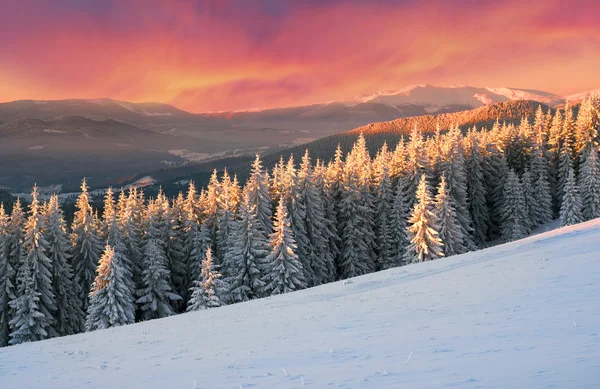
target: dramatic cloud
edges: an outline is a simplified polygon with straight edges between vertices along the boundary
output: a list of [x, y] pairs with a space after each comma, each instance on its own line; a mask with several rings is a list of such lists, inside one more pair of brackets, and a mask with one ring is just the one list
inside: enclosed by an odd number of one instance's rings
[[197, 1], [175, 0], [20, 0], [3, 5], [0, 14], [0, 100], [113, 97], [121, 100], [167, 102], [194, 112], [294, 105], [333, 100], [380, 89], [392, 89], [415, 83], [426, 83], [442, 85], [462, 83], [477, 86], [504, 86], [538, 89], [564, 94], [600, 87], [600, 29], [597, 18], [600, 6], [596, 0], [582, 1], [546, 0], [523, 1], [309, 0], [217, 0]]

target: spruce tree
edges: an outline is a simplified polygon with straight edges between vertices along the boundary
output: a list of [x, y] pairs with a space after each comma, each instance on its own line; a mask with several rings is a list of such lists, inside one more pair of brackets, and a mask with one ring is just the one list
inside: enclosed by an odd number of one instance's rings
[[319, 197], [323, 200], [324, 214], [323, 220], [326, 231], [325, 235], [327, 243], [326, 255], [324, 259], [327, 267], [327, 272], [325, 282], [333, 282], [337, 277], [336, 260], [339, 255], [339, 237], [337, 227], [337, 217], [336, 204], [333, 195], [333, 191], [332, 184], [328, 177], [328, 169], [322, 161], [317, 160], [314, 170], [314, 177], [315, 187]]
[[269, 244], [262, 229], [262, 224], [258, 222], [255, 204], [250, 197], [250, 193], [246, 191], [239, 212], [239, 220], [236, 224], [231, 247], [224, 265], [226, 280], [230, 288], [230, 297], [232, 302], [241, 302], [262, 296], [265, 285], [262, 279], [262, 271], [266, 264], [266, 259], [270, 252]]
[[286, 293], [306, 288], [306, 283], [301, 263], [296, 253], [296, 245], [290, 225], [290, 221], [287, 212], [284, 199], [281, 198], [275, 216], [274, 231], [271, 237], [271, 252], [265, 261], [265, 271], [264, 275], [265, 287], [265, 295], [272, 295]]
[[596, 147], [591, 147], [581, 167], [579, 182], [579, 186], [581, 191], [582, 207], [582, 215], [584, 220], [588, 220], [600, 217], [600, 161], [598, 158], [598, 152]]
[[83, 323], [82, 319], [84, 314], [81, 308], [81, 302], [77, 295], [77, 285], [75, 284], [73, 271], [70, 264], [70, 246], [66, 229], [63, 213], [59, 206], [58, 200], [58, 196], [54, 195], [50, 198], [48, 206], [44, 215], [44, 223], [45, 237], [48, 243], [48, 250], [47, 254], [52, 265], [52, 289], [56, 302], [56, 309], [54, 313], [55, 328], [59, 336], [70, 335], [78, 333], [83, 330]]
[[543, 148], [536, 144], [531, 165], [531, 170], [533, 193], [532, 215], [536, 225], [540, 225], [545, 224], [551, 221], [553, 217], [553, 212], [552, 195], [548, 160], [545, 158]]
[[522, 185], [516, 173], [512, 169], [508, 174], [504, 188], [503, 196], [504, 200], [501, 209], [502, 218], [501, 233], [503, 239], [507, 242], [523, 238], [528, 234], [529, 230], [528, 211]]
[[390, 161], [390, 156], [387, 147], [385, 143], [374, 162], [375, 188], [375, 197], [374, 201], [375, 207], [375, 239], [377, 252], [376, 263], [378, 271], [395, 266], [395, 262], [393, 244], [393, 227], [391, 223], [392, 210], [394, 199], [394, 194], [392, 190], [392, 184], [389, 171]]
[[392, 252], [390, 256], [390, 262], [387, 264], [383, 264], [383, 269], [400, 266], [403, 265], [406, 258], [406, 252], [410, 242], [410, 237], [407, 229], [408, 225], [409, 211], [408, 204], [405, 193], [406, 184], [405, 180], [402, 176], [398, 182], [393, 202], [392, 211], [390, 215], [390, 225], [392, 229], [392, 245], [391, 243]]
[[[53, 314], [56, 310], [56, 301], [52, 286], [52, 264], [47, 255], [49, 246], [44, 235], [43, 226], [43, 221], [38, 200], [37, 187], [33, 187], [29, 216], [24, 227], [23, 249], [21, 255], [19, 275], [23, 278], [19, 280], [20, 285], [16, 294], [16, 301], [27, 306], [25, 311], [17, 311], [13, 320], [22, 324], [13, 328], [13, 333], [20, 331], [19, 326], [30, 326], [21, 322], [34, 311], [37, 312], [35, 320], [41, 330], [38, 334], [41, 338], [57, 336]], [[24, 295], [32, 300], [25, 302], [21, 300]], [[33, 288], [33, 292], [27, 288]]]
[[573, 168], [570, 168], [568, 173], [565, 184], [563, 196], [560, 211], [560, 222], [561, 226], [567, 226], [583, 222], [581, 199], [578, 186], [576, 184], [576, 180]]
[[91, 331], [135, 323], [135, 309], [134, 298], [128, 285], [128, 281], [133, 277], [127, 264], [122, 261], [123, 256], [116, 255], [115, 250], [107, 244], [99, 264], [96, 277], [90, 295], [90, 300], [86, 322], [85, 326], [87, 331]]
[[411, 242], [406, 253], [406, 261], [410, 263], [427, 261], [443, 257], [443, 244], [439, 236], [439, 226], [438, 221], [433, 211], [433, 202], [431, 196], [431, 191], [425, 175], [422, 175], [416, 193], [416, 202], [409, 220], [410, 225], [408, 229], [411, 238]]
[[202, 262], [200, 275], [199, 279], [195, 280], [191, 289], [191, 297], [187, 309], [188, 312], [201, 310], [219, 307], [226, 304], [223, 298], [227, 299], [227, 295], [229, 287], [226, 282], [221, 279], [222, 275], [218, 272], [217, 267], [214, 263], [212, 256], [211, 249], [207, 248], [205, 258]]
[[471, 218], [473, 222], [473, 236], [474, 242], [478, 247], [482, 247], [487, 238], [487, 233], [490, 220], [489, 210], [486, 199], [487, 195], [487, 189], [485, 184], [485, 180], [483, 164], [484, 164], [479, 141], [475, 133], [470, 133], [467, 139], [469, 148], [466, 161], [467, 183], [467, 192], [469, 200], [469, 210]]
[[119, 211], [117, 215], [118, 226], [120, 233], [120, 239], [125, 248], [125, 255], [130, 265], [134, 290], [138, 289], [141, 283], [142, 264], [141, 241], [141, 231], [138, 226], [138, 218], [142, 215], [138, 215], [138, 204], [138, 199], [133, 190], [130, 190], [127, 196], [122, 191], [119, 198]]
[[139, 297], [135, 302], [140, 305], [143, 320], [147, 320], [166, 317], [175, 314], [172, 303], [182, 298], [172, 290], [171, 276], [168, 267], [168, 262], [165, 251], [165, 244], [163, 236], [163, 221], [161, 221], [161, 205], [155, 201], [151, 201], [149, 205], [147, 219], [146, 233], [143, 254], [142, 286], [137, 293]]
[[16, 272], [10, 261], [10, 255], [8, 243], [9, 228], [9, 219], [5, 212], [4, 205], [0, 202], [0, 347], [8, 346], [10, 330], [9, 322], [12, 317], [12, 313], [9, 304], [11, 300], [15, 299], [15, 279]]
[[456, 211], [453, 198], [449, 195], [446, 183], [445, 176], [442, 175], [437, 194], [435, 204], [435, 217], [438, 222], [438, 235], [443, 245], [443, 249], [444, 257], [464, 253], [466, 248], [463, 245], [464, 239], [462, 235], [463, 233], [458, 223]]
[[257, 222], [261, 225], [261, 229], [265, 234], [265, 238], [269, 237], [273, 229], [271, 217], [272, 215], [272, 205], [268, 189], [269, 177], [265, 170], [263, 169], [259, 154], [256, 154], [256, 157], [252, 165], [250, 176], [244, 189], [246, 193], [250, 196], [250, 200], [254, 206], [257, 218]]
[[73, 249], [72, 265], [75, 273], [75, 279], [78, 286], [78, 294], [82, 304], [82, 309], [86, 312], [88, 304], [88, 295], [95, 277], [97, 265], [102, 248], [100, 242], [92, 208], [89, 202], [89, 197], [87, 184], [84, 178], [81, 187], [81, 193], [78, 198], [76, 204], [77, 211], [75, 212], [72, 227], [71, 241]]
[[326, 213], [324, 199], [316, 185], [315, 176], [307, 149], [301, 163], [300, 168], [297, 174], [298, 200], [304, 207], [304, 225], [306, 229], [306, 236], [309, 243], [308, 248], [308, 258], [307, 262], [312, 269], [313, 279], [307, 286], [314, 286], [322, 284], [328, 281], [331, 265], [334, 260], [330, 251], [329, 242], [331, 231], [326, 220]]
[[535, 229], [538, 225], [535, 210], [536, 205], [537, 201], [536, 200], [530, 171], [526, 169], [521, 177], [521, 185], [523, 190], [523, 194], [525, 201], [527, 212], [526, 217], [527, 227], [529, 231]]

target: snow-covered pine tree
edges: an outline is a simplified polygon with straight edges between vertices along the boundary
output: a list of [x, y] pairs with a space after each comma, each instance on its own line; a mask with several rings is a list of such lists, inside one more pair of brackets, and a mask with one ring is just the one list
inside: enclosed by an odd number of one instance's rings
[[339, 255], [339, 238], [337, 230], [337, 216], [335, 200], [332, 195], [333, 189], [329, 180], [327, 167], [321, 160], [317, 160], [314, 169], [314, 177], [315, 187], [319, 196], [322, 200], [324, 205], [324, 222], [326, 230], [327, 247], [325, 260], [327, 268], [327, 273], [325, 282], [333, 282], [337, 277], [336, 260]]
[[235, 225], [235, 229], [232, 233], [232, 243], [223, 266], [225, 278], [229, 287], [229, 299], [222, 302], [241, 302], [262, 296], [265, 285], [262, 279], [262, 271], [266, 264], [266, 258], [270, 252], [269, 244], [262, 229], [262, 224], [258, 222], [255, 206], [250, 197], [250, 192], [245, 192], [239, 211], [239, 219]]
[[291, 228], [284, 199], [282, 198], [279, 202], [275, 216], [274, 231], [271, 237], [271, 252], [265, 261], [265, 271], [264, 275], [265, 287], [265, 295], [272, 295], [285, 293], [306, 288], [306, 283], [301, 263], [296, 253], [296, 245]]
[[539, 225], [547, 223], [551, 221], [553, 217], [553, 208], [549, 169], [549, 163], [544, 155], [544, 151], [540, 145], [536, 144], [533, 151], [533, 156], [531, 164], [531, 171], [534, 203], [532, 205], [533, 217], [536, 225]]
[[463, 233], [458, 222], [453, 198], [449, 195], [444, 174], [442, 175], [437, 194], [435, 204], [435, 217], [438, 223], [438, 238], [440, 238], [443, 245], [443, 249], [444, 257], [464, 253], [466, 249], [463, 245], [464, 240], [462, 235]]
[[188, 312], [220, 307], [226, 303], [223, 299], [228, 292], [229, 287], [225, 281], [221, 279], [222, 276], [217, 269], [218, 268], [213, 261], [211, 249], [207, 248], [204, 260], [202, 261], [200, 275], [199, 279], [195, 280], [191, 289], [191, 297], [187, 309]]
[[8, 346], [10, 330], [9, 322], [12, 317], [12, 313], [9, 304], [11, 300], [15, 299], [15, 291], [16, 271], [12, 266], [10, 259], [10, 255], [8, 243], [9, 225], [9, 219], [5, 212], [3, 203], [0, 203], [0, 347]]
[[[558, 160], [557, 183], [557, 197], [560, 204], [562, 204], [562, 199], [565, 193], [565, 189], [566, 183], [568, 176], [570, 170], [574, 169], [571, 150], [573, 146], [572, 144], [571, 135], [565, 135], [559, 152]], [[567, 123], [563, 127], [568, 128]]]
[[393, 238], [392, 211], [394, 196], [389, 169], [391, 157], [385, 142], [373, 163], [375, 195], [374, 201], [375, 209], [375, 224], [376, 260], [377, 270], [387, 269], [395, 266], [396, 262], [394, 257]]
[[464, 147], [462, 141], [462, 135], [459, 128], [455, 126], [448, 132], [443, 146], [444, 156], [442, 163], [442, 172], [445, 176], [448, 189], [448, 194], [452, 197], [457, 214], [457, 220], [462, 231], [463, 244], [455, 247], [459, 251], [455, 254], [460, 254], [477, 248], [472, 237], [473, 231], [472, 222], [469, 210], [469, 206], [467, 184], [467, 175], [465, 163]]
[[488, 206], [486, 201], [487, 191], [484, 174], [483, 158], [478, 137], [475, 132], [470, 132], [466, 139], [467, 149], [466, 167], [467, 177], [467, 191], [469, 200], [469, 210], [473, 224], [473, 239], [475, 244], [481, 248], [487, 239], [487, 234], [490, 218]]
[[407, 227], [408, 227], [409, 211], [405, 193], [406, 181], [405, 177], [400, 177], [396, 186], [396, 190], [393, 202], [392, 211], [390, 215], [390, 225], [392, 228], [392, 242], [391, 246], [392, 250], [391, 259], [389, 266], [383, 268], [395, 267], [403, 265], [406, 258], [406, 252], [410, 242], [410, 238]]
[[[233, 209], [233, 204], [231, 196], [231, 180], [227, 171], [225, 169], [220, 186], [221, 190], [218, 198], [218, 202], [216, 242], [216, 249], [217, 247], [215, 262], [218, 264], [225, 263], [227, 260], [228, 251], [233, 243], [233, 239], [232, 235], [235, 228], [235, 213]], [[225, 268], [223, 272], [227, 272]]]
[[41, 293], [36, 290], [36, 286], [28, 256], [24, 252], [20, 252], [23, 260], [17, 274], [17, 290], [15, 294], [17, 297], [9, 303], [14, 313], [9, 323], [10, 329], [10, 337], [9, 344], [11, 345], [42, 340], [48, 338], [48, 328], [49, 326], [46, 315], [40, 311], [41, 297]]
[[296, 254], [301, 263], [304, 274], [304, 279], [308, 287], [312, 286], [317, 278], [316, 274], [316, 270], [311, 262], [311, 253], [312, 249], [308, 234], [306, 222], [306, 205], [301, 196], [299, 178], [296, 172], [293, 156], [293, 154], [288, 161], [285, 172], [283, 190], [286, 195], [286, 206], [296, 244]]
[[272, 232], [273, 228], [273, 224], [271, 219], [272, 215], [272, 204], [269, 193], [269, 177], [265, 170], [263, 169], [259, 154], [256, 154], [256, 157], [252, 165], [250, 176], [244, 189], [250, 196], [250, 200], [254, 206], [258, 223], [261, 225], [261, 229], [265, 234], [265, 238], [268, 238]]
[[598, 152], [596, 147], [590, 147], [587, 155], [584, 160], [580, 170], [579, 185], [581, 191], [582, 209], [582, 215], [584, 220], [589, 220], [600, 217], [600, 161], [598, 158]]
[[86, 322], [85, 326], [87, 331], [91, 331], [135, 323], [135, 310], [134, 297], [131, 293], [130, 289], [127, 285], [132, 276], [129, 268], [122, 260], [124, 257], [117, 255], [113, 249], [107, 244], [98, 266], [97, 273], [90, 295], [90, 300]]
[[128, 196], [122, 191], [119, 197], [119, 211], [117, 215], [117, 219], [121, 236], [121, 240], [125, 248], [125, 255], [129, 262], [133, 280], [134, 290], [138, 289], [141, 283], [142, 264], [141, 241], [141, 232], [138, 228], [137, 223], [137, 198], [134, 191], [130, 189]]
[[575, 123], [574, 146], [574, 151], [578, 157], [579, 156], [578, 160], [582, 163], [592, 147], [597, 146], [599, 139], [599, 135], [598, 131], [600, 126], [600, 102], [595, 94], [589, 94], [582, 102], [579, 108], [576, 122]]
[[[484, 173], [487, 197], [486, 198], [490, 217], [488, 227], [488, 239], [495, 239], [501, 234], [500, 229], [502, 222], [502, 210], [504, 186], [508, 173], [508, 167], [503, 152], [499, 149], [496, 140], [490, 140], [486, 147], [486, 154], [484, 158]], [[492, 133], [493, 137], [497, 137], [497, 133]]]
[[172, 290], [171, 276], [168, 267], [168, 262], [165, 251], [165, 244], [163, 236], [163, 221], [161, 221], [161, 213], [160, 204], [155, 201], [150, 201], [148, 205], [146, 232], [143, 253], [142, 288], [138, 290], [138, 298], [135, 303], [139, 304], [143, 319], [147, 320], [165, 317], [175, 314], [172, 303], [182, 298]]
[[56, 302], [56, 309], [53, 313], [55, 324], [55, 329], [59, 336], [71, 335], [83, 331], [83, 319], [84, 313], [81, 308], [81, 302], [77, 295], [77, 285], [75, 284], [73, 272], [70, 263], [70, 246], [66, 229], [63, 213], [59, 205], [58, 196], [53, 195], [50, 199], [44, 215], [44, 234], [48, 244], [48, 250], [47, 254], [52, 265], [52, 289]]
[[77, 210], [74, 215], [72, 226], [71, 240], [73, 249], [72, 265], [75, 273], [75, 280], [78, 286], [78, 291], [79, 297], [82, 303], [82, 309], [86, 312], [88, 304], [88, 295], [95, 277], [97, 265], [102, 247], [99, 240], [97, 227], [94, 217], [94, 213], [90, 205], [89, 200], [88, 188], [85, 178], [81, 186], [81, 193], [78, 198], [75, 206]]
[[502, 238], [507, 242], [523, 238], [529, 233], [528, 211], [527, 206], [522, 185], [517, 174], [513, 170], [509, 170], [504, 187], [503, 198], [504, 199], [501, 210], [502, 215], [501, 234]]
[[531, 172], [527, 169], [526, 169], [521, 177], [521, 183], [527, 211], [526, 219], [527, 223], [527, 227], [529, 231], [535, 229], [538, 225], [536, 215], [535, 213], [536, 201], [534, 190], [532, 182]]
[[367, 235], [371, 232], [369, 228], [371, 220], [365, 219], [363, 200], [361, 193], [361, 183], [357, 168], [355, 164], [349, 156], [346, 166], [343, 184], [343, 188], [338, 214], [340, 238], [341, 239], [340, 246], [341, 251], [338, 263], [338, 270], [340, 277], [344, 279], [366, 274], [372, 271], [371, 254], [371, 240], [367, 239]]
[[205, 223], [209, 231], [211, 241], [213, 245], [213, 255], [216, 251], [216, 236], [218, 227], [219, 205], [219, 198], [221, 195], [221, 186], [218, 179], [216, 168], [210, 178], [202, 203], [205, 213], [203, 222]]
[[[52, 264], [47, 255], [49, 246], [44, 235], [43, 220], [38, 199], [37, 187], [35, 185], [32, 192], [32, 201], [29, 207], [30, 212], [24, 227], [24, 235], [22, 256], [19, 271], [25, 278], [21, 285], [26, 287], [17, 290], [17, 301], [22, 295], [22, 293], [27, 293], [26, 283], [28, 282], [27, 276], [31, 275], [33, 283], [32, 286], [39, 300], [33, 294], [28, 295], [35, 301], [30, 301], [25, 304], [30, 305], [36, 305], [38, 312], [45, 317], [39, 317], [39, 323], [44, 329], [48, 337], [53, 337], [58, 335], [54, 326], [55, 324], [53, 314], [56, 310], [56, 300], [53, 291], [52, 285], [53, 281], [52, 272]], [[20, 270], [24, 267], [29, 267], [30, 270]], [[15, 318], [19, 317], [17, 311]]]
[[[206, 252], [212, 245], [210, 239], [210, 234], [207, 226], [203, 223], [199, 224], [191, 224], [188, 234], [188, 238], [186, 241], [186, 245], [190, 252], [188, 262], [188, 277], [192, 282], [200, 277], [200, 271], [203, 259], [205, 258]], [[186, 296], [189, 297], [189, 290]]]
[[[188, 257], [186, 251], [185, 242], [186, 236], [184, 227], [185, 219], [185, 199], [180, 191], [178, 195], [174, 200], [168, 214], [168, 223], [170, 227], [170, 235], [166, 252], [169, 264], [169, 269], [173, 286], [173, 290], [179, 295], [183, 297], [187, 295], [191, 281], [188, 277]], [[185, 300], [183, 299], [174, 304], [178, 312], [185, 312]]]
[[560, 211], [560, 222], [561, 226], [566, 226], [583, 222], [581, 199], [575, 176], [574, 169], [570, 168], [566, 179]]
[[103, 211], [102, 220], [100, 224], [100, 229], [99, 233], [101, 240], [106, 241], [108, 238], [108, 232], [111, 224], [116, 218], [116, 213], [117, 211], [115, 207], [114, 193], [111, 187], [108, 187], [104, 197], [104, 207]]
[[416, 193], [416, 202], [409, 220], [410, 225], [408, 229], [411, 238], [411, 242], [407, 249], [406, 256], [406, 262], [411, 263], [433, 260], [444, 256], [443, 249], [443, 244], [439, 236], [439, 226], [438, 221], [433, 211], [433, 202], [431, 196], [431, 190], [427, 181], [427, 176], [423, 174], [419, 182]]
[[308, 286], [316, 286], [327, 282], [330, 277], [329, 275], [331, 266], [334, 260], [329, 247], [329, 242], [331, 231], [326, 220], [326, 213], [324, 199], [316, 185], [315, 175], [311, 165], [310, 157], [307, 149], [302, 159], [300, 167], [297, 174], [298, 199], [304, 206], [305, 214], [304, 223], [309, 244], [308, 257], [309, 266], [312, 268], [313, 278]]
[[424, 150], [423, 137], [419, 129], [415, 126], [411, 133], [410, 140], [406, 146], [406, 165], [405, 169], [407, 176], [406, 178], [407, 186], [405, 190], [406, 197], [409, 209], [412, 208], [416, 200], [416, 191], [423, 174], [429, 175], [428, 168], [428, 164]]

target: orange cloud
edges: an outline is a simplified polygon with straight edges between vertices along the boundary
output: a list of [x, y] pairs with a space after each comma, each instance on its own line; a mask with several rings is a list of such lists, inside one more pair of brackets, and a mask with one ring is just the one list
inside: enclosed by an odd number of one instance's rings
[[59, 0], [50, 7], [31, 0], [9, 5], [0, 19], [0, 62], [0, 100], [110, 97], [124, 100], [168, 102], [192, 112], [287, 106], [334, 100], [379, 89], [388, 89], [416, 83], [447, 84], [463, 83], [478, 86], [506, 86], [539, 89], [566, 94], [600, 87], [600, 28], [593, 16], [600, 13], [600, 6], [594, 1], [571, 1], [551, 0], [494, 2], [461, 0], [452, 2], [439, 1], [389, 0], [372, 1], [300, 0], [292, 2], [256, 1], [193, 1], [163, 0], [116, 2]]

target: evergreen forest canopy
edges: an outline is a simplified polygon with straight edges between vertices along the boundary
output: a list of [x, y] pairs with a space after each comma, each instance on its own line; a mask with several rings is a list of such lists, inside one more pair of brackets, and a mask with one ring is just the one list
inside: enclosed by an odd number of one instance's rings
[[473, 128], [465, 134], [456, 126], [426, 138], [415, 125], [408, 139], [401, 138], [395, 145], [384, 144], [372, 158], [362, 133], [347, 154], [340, 147], [330, 158], [312, 160], [307, 150], [298, 165], [292, 156], [287, 162], [282, 159], [268, 173], [258, 156], [243, 187], [226, 172], [220, 178], [215, 172], [206, 188], [198, 191], [192, 182], [186, 192], [170, 199], [162, 192], [150, 200], [135, 189], [115, 195], [110, 189], [106, 194], [101, 217], [91, 204], [85, 180], [76, 203], [73, 221], [68, 229], [56, 195], [42, 205], [34, 187], [32, 203], [25, 209], [17, 199], [9, 214], [0, 206], [0, 347], [122, 325], [294, 291], [415, 262], [434, 260], [482, 248], [492, 240], [510, 241], [524, 237], [538, 226], [559, 218], [562, 226], [600, 217], [600, 171], [599, 152], [600, 101], [592, 95], [582, 103], [576, 115], [571, 106], [556, 112], [539, 107], [533, 116], [526, 116], [517, 124], [496, 122], [489, 130]]

